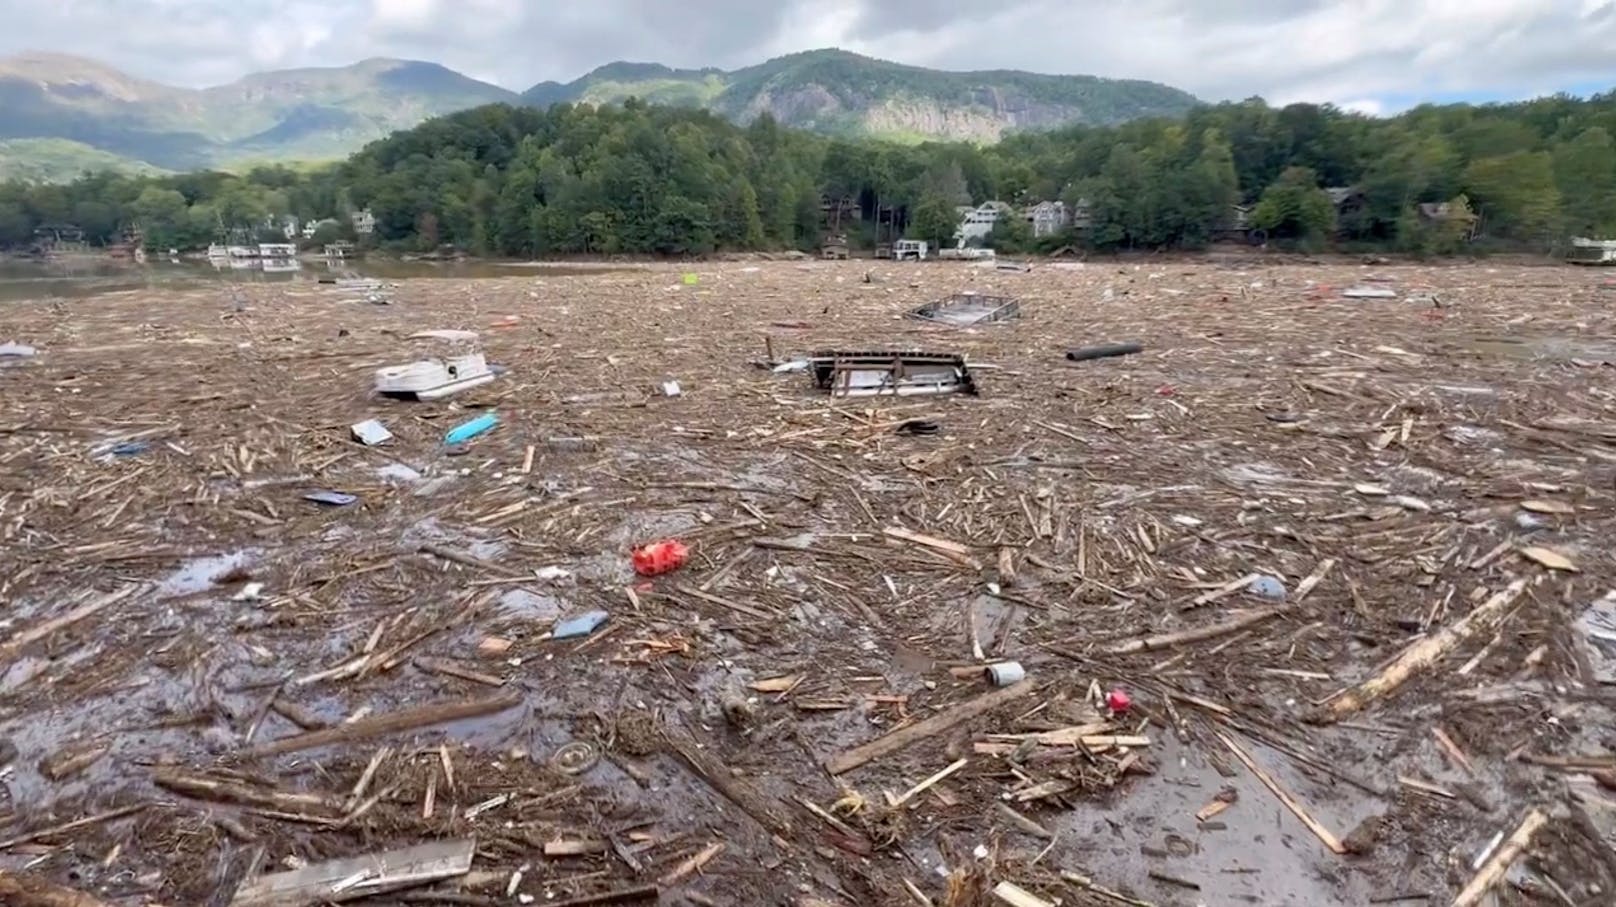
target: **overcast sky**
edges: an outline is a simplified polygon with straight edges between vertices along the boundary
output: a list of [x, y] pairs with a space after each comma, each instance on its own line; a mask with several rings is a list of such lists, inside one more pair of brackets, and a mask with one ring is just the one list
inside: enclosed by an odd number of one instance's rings
[[41, 49], [90, 56], [154, 81], [193, 86], [216, 84], [261, 69], [344, 64], [375, 55], [429, 60], [518, 91], [544, 79], [567, 81], [613, 59], [734, 68], [791, 51], [834, 46], [905, 63], [951, 69], [1011, 68], [1162, 81], [1213, 101], [1261, 95], [1272, 102], [1327, 101], [1371, 112], [1397, 110], [1423, 100], [1517, 99], [1561, 90], [1582, 94], [1616, 87], [1616, 0], [939, 0], [339, 0], [0, 0], [0, 54]]

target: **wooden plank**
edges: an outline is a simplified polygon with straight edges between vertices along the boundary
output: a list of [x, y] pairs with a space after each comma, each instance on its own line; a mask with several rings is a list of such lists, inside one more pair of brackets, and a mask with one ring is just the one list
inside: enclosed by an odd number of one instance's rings
[[259, 876], [242, 884], [230, 902], [230, 907], [302, 907], [354, 900], [406, 889], [464, 875], [470, 871], [475, 850], [475, 838], [428, 843], [381, 853], [319, 863], [296, 870]]
[[676, 587], [680, 593], [762, 620], [774, 620], [779, 616], [702, 591], [688, 585], [682, 584]]
[[520, 695], [509, 694], [487, 699], [435, 704], [402, 710], [349, 723], [276, 740], [246, 751], [245, 755], [255, 757], [288, 753], [344, 742], [349, 742], [469, 718], [493, 714], [513, 707], [523, 702]]
[[121, 601], [135, 592], [138, 586], [128, 585], [120, 589], [73, 609], [58, 617], [45, 621], [37, 626], [21, 632], [0, 646], [0, 662], [14, 658], [23, 648], [56, 632], [95, 614]]
[[412, 662], [421, 669], [433, 673], [450, 676], [494, 687], [502, 687], [506, 679], [466, 668], [450, 660], [417, 655]]
[[1336, 836], [1311, 816], [1292, 795], [1281, 786], [1278, 781], [1257, 765], [1250, 755], [1232, 739], [1221, 732], [1215, 732], [1218, 737], [1231, 752], [1299, 819], [1335, 854], [1346, 854], [1346, 848]]
[[1030, 693], [1034, 687], [1032, 681], [1024, 680], [1012, 686], [987, 693], [910, 725], [905, 726], [831, 758], [824, 765], [831, 775], [839, 775], [859, 767], [875, 759], [900, 751], [916, 742], [947, 730], [963, 722]]
[[1055, 907], [1054, 903], [1038, 897], [1017, 885], [1008, 881], [1002, 881], [991, 891], [995, 898], [1011, 907]]

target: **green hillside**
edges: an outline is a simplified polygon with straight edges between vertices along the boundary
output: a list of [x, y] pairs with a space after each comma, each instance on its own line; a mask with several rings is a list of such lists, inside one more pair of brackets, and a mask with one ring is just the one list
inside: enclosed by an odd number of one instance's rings
[[766, 111], [783, 124], [835, 135], [875, 135], [889, 138], [991, 140], [1009, 132], [1039, 130], [1077, 124], [1108, 125], [1144, 117], [1182, 114], [1197, 103], [1192, 95], [1157, 83], [1011, 71], [949, 72], [897, 64], [836, 50], [819, 50], [790, 55], [728, 73], [717, 70], [677, 70], [652, 64], [610, 64], [566, 85], [544, 82], [523, 94], [524, 101], [540, 106], [569, 101], [608, 103], [635, 96], [657, 103], [707, 108], [743, 123]]
[[140, 161], [133, 160], [65, 139], [0, 139], [0, 182], [15, 180], [56, 183], [69, 181], [87, 172], [111, 171], [142, 175], [162, 174], [163, 170]]
[[[417, 125], [425, 119], [488, 103], [517, 101], [515, 93], [461, 75], [436, 64], [384, 59], [367, 60], [350, 66], [258, 73], [227, 85], [199, 90], [176, 88], [135, 79], [96, 62], [63, 55], [30, 54], [0, 59], [0, 139], [58, 139], [173, 171], [228, 165], [241, 160], [337, 159], [391, 133]], [[6, 158], [12, 168], [56, 172], [70, 163], [55, 157], [56, 145], [24, 145]]]
[[610, 105], [634, 97], [659, 105], [706, 109], [743, 124], [766, 112], [782, 123], [830, 135], [878, 137], [908, 142], [937, 138], [989, 142], [1007, 133], [1036, 131], [1074, 124], [1108, 125], [1148, 116], [1179, 116], [1197, 103], [1189, 94], [1156, 83], [1006, 71], [956, 73], [899, 65], [832, 49], [794, 54], [732, 72], [621, 62], [608, 64], [571, 83], [543, 82], [520, 96], [429, 62], [373, 59], [346, 66], [257, 73], [223, 86], [197, 90], [167, 86], [135, 78], [94, 61], [65, 55], [31, 53], [0, 59], [0, 140], [40, 140], [10, 146], [4, 162], [9, 172], [49, 179], [76, 172], [85, 163], [113, 166], [127, 160], [170, 171], [239, 167], [244, 162], [334, 160], [429, 118], [491, 103], [526, 104], [544, 109], [560, 101]]

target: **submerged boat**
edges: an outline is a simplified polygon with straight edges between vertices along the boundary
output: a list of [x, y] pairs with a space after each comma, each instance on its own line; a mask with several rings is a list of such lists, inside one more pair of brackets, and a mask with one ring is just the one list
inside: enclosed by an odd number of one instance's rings
[[420, 332], [406, 339], [416, 341], [437, 341], [445, 348], [442, 355], [418, 360], [407, 364], [382, 368], [376, 371], [376, 391], [381, 395], [397, 399], [418, 400], [435, 400], [491, 382], [495, 376], [487, 364], [484, 355], [476, 346], [478, 335], [470, 331], [441, 330]]

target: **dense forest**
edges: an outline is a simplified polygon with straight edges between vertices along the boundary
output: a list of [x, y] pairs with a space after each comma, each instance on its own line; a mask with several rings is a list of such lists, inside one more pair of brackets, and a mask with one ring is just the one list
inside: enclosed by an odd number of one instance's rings
[[556, 105], [547, 111], [494, 104], [443, 117], [373, 143], [343, 163], [309, 170], [267, 166], [241, 174], [206, 172], [156, 178], [91, 173], [70, 184], [0, 183], [0, 247], [26, 247], [40, 226], [74, 223], [95, 243], [109, 243], [137, 224], [148, 247], [190, 249], [256, 230], [280, 238], [269, 226], [285, 216], [340, 219], [313, 239], [323, 243], [351, 230], [343, 213], [369, 208], [377, 230], [364, 240], [398, 252], [452, 247], [475, 254], [522, 256], [622, 253], [688, 255], [721, 250], [814, 249], [824, 237], [822, 198], [852, 198], [852, 222], [840, 225], [856, 244], [872, 242], [877, 209], [889, 206], [904, 236], [952, 245], [957, 205], [999, 200], [1020, 206], [1055, 199], [1086, 206], [1092, 226], [1033, 241], [1030, 225], [1019, 217], [1003, 220], [988, 242], [1011, 251], [1077, 245], [1099, 250], [1197, 248], [1230, 235], [1304, 247], [1376, 247], [1435, 254], [1503, 248], [1549, 251], [1573, 235], [1616, 236], [1616, 92], [1583, 100], [1560, 95], [1516, 104], [1424, 106], [1392, 118], [1372, 118], [1305, 103], [1275, 109], [1258, 100], [1199, 107], [1184, 117], [1012, 136], [993, 146], [941, 143], [907, 145], [829, 138], [782, 128], [766, 115], [741, 128], [707, 112], [628, 103], [603, 107]]

